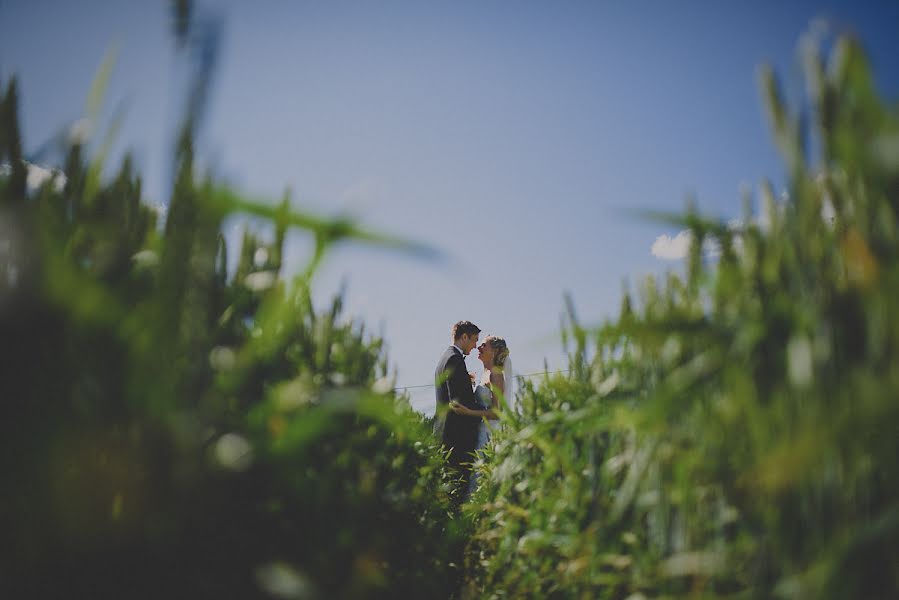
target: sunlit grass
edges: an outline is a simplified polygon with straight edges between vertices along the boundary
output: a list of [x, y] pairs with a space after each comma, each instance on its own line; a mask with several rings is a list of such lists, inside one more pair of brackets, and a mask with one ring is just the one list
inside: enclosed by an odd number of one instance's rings
[[[626, 296], [620, 316], [595, 331], [581, 326], [572, 315], [565, 335], [575, 344], [570, 374], [523, 388], [524, 424], [498, 435], [478, 491], [468, 509], [476, 527], [469, 558], [472, 585], [484, 597], [578, 597], [623, 598], [677, 597], [888, 598], [899, 594], [895, 565], [899, 559], [899, 491], [894, 480], [899, 454], [897, 383], [899, 265], [899, 162], [880, 140], [894, 139], [899, 121], [898, 109], [879, 100], [859, 44], [841, 37], [826, 60], [813, 46], [803, 46], [809, 101], [795, 111], [784, 103], [773, 71], [761, 69], [760, 82], [777, 145], [791, 177], [785, 202], [777, 202], [767, 183], [758, 191], [763, 217], [747, 209], [741, 223], [720, 223], [689, 211], [684, 215], [651, 215], [687, 229], [691, 243], [685, 276], [645, 282], [636, 301]], [[812, 165], [806, 149], [814, 142], [821, 160]]]

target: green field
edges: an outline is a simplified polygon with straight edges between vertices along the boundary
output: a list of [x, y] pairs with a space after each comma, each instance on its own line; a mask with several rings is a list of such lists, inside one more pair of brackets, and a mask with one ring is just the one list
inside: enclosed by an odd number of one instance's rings
[[[324, 309], [312, 306], [310, 284], [322, 258], [338, 243], [376, 244], [415, 254], [429, 250], [349, 222], [304, 213], [289, 202], [252, 198], [197, 171], [192, 140], [203, 102], [189, 102], [172, 157], [176, 172], [164, 222], [142, 201], [140, 176], [127, 159], [111, 170], [104, 152], [70, 140], [64, 169], [53, 179], [31, 184], [19, 128], [17, 82], [0, 82], [0, 399], [4, 404], [0, 523], [5, 551], [0, 564], [0, 597], [167, 598], [897, 598], [899, 593], [899, 110], [879, 97], [859, 41], [840, 37], [828, 51], [805, 48], [806, 97], [795, 107], [784, 102], [774, 72], [759, 70], [773, 137], [790, 175], [784, 198], [766, 183], [745, 198], [741, 223], [720, 223], [689, 210], [680, 215], [646, 215], [690, 230], [694, 240], [684, 275], [646, 281], [623, 295], [620, 315], [597, 328], [582, 325], [570, 304], [563, 336], [570, 351], [569, 371], [525, 383], [479, 467], [481, 487], [455, 516], [443, 456], [426, 420], [394, 392], [381, 340], [341, 313], [341, 297]], [[245, 234], [235, 272], [228, 273], [222, 221], [238, 213], [271, 221], [272, 239]], [[316, 241], [303, 273], [282, 273], [283, 239], [290, 228]], [[88, 110], [99, 110], [107, 67], [96, 82]], [[201, 98], [208, 84], [200, 69], [190, 92]]]

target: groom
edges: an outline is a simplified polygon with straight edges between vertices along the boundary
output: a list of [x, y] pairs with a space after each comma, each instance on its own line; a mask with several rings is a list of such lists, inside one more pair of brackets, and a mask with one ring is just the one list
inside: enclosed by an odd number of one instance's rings
[[448, 463], [460, 480], [455, 499], [457, 506], [461, 504], [465, 492], [468, 488], [474, 452], [477, 444], [479, 417], [463, 416], [450, 410], [450, 402], [457, 402], [471, 409], [478, 409], [469, 375], [465, 363], [465, 357], [477, 345], [480, 329], [469, 321], [460, 321], [452, 327], [453, 344], [444, 352], [439, 361], [435, 372], [436, 384], [436, 409], [434, 423], [434, 430], [446, 448], [451, 449]]

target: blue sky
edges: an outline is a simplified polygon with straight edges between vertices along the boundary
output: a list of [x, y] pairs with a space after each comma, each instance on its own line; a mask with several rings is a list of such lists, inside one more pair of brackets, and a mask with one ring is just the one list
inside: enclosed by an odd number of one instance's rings
[[[740, 216], [740, 185], [757, 185], [764, 177], [781, 184], [783, 170], [770, 140], [756, 82], [756, 67], [766, 61], [777, 68], [791, 97], [802, 94], [795, 47], [814, 17], [827, 18], [833, 31], [856, 31], [869, 50], [879, 85], [890, 98], [899, 98], [898, 2], [707, 2], [200, 2], [200, 9], [225, 18], [221, 60], [199, 146], [200, 155], [216, 174], [246, 191], [277, 198], [290, 186], [296, 206], [326, 214], [350, 214], [373, 228], [429, 243], [448, 257], [439, 264], [361, 247], [341, 247], [326, 260], [315, 285], [321, 303], [346, 280], [348, 309], [385, 336], [399, 386], [429, 383], [453, 322], [464, 318], [507, 338], [518, 373], [565, 367], [558, 327], [565, 292], [571, 293], [582, 320], [596, 323], [618, 310], [623, 282], [679, 267], [649, 252], [657, 238], [678, 231], [631, 215], [637, 209], [680, 211], [690, 195], [704, 213], [728, 219]], [[0, 78], [19, 74], [27, 152], [82, 116], [90, 83], [106, 52], [117, 47], [117, 59], [106, 98], [107, 118], [119, 104], [128, 110], [114, 151], [132, 150], [144, 175], [148, 202], [165, 203], [171, 138], [179, 118], [186, 70], [174, 52], [167, 2], [0, 0]], [[299, 234], [289, 241], [288, 267], [302, 266], [309, 252], [308, 240]], [[428, 411], [434, 394], [425, 388], [413, 391], [413, 404]]]

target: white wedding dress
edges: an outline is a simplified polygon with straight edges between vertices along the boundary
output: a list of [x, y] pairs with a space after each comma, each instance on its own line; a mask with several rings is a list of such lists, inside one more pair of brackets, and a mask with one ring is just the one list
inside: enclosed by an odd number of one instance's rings
[[[484, 410], [490, 409], [494, 402], [494, 395], [490, 388], [486, 385], [489, 381], [489, 374], [485, 371], [482, 375], [482, 381], [477, 386], [474, 391], [476, 398]], [[486, 446], [490, 438], [491, 431], [498, 427], [499, 420], [482, 418], [478, 427], [478, 436], [476, 448], [476, 454], [481, 455], [480, 450]], [[504, 381], [506, 405], [510, 407], [514, 394], [512, 387], [513, 382], [511, 361], [507, 359], [504, 371]], [[470, 477], [468, 495], [470, 496], [477, 487], [478, 471], [474, 469]]]

